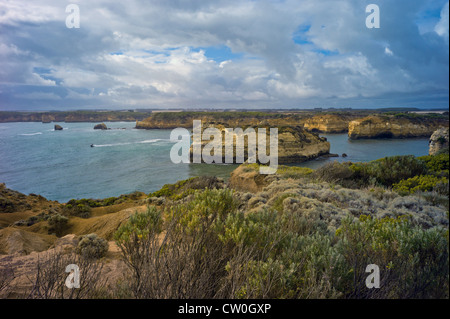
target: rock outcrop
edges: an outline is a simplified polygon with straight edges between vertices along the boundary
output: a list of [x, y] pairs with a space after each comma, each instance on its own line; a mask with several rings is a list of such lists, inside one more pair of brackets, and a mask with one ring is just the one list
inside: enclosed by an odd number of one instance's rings
[[107, 130], [107, 128], [106, 124], [102, 123], [100, 124], [98, 124], [94, 126], [94, 130], [99, 130], [97, 129], [103, 130]]
[[[325, 138], [320, 137], [314, 133], [308, 132], [299, 126], [282, 126], [278, 128], [278, 164], [303, 162], [324, 155], [329, 154], [330, 144]], [[261, 151], [268, 155], [270, 154], [270, 127], [249, 127], [254, 129], [256, 138], [258, 130], [262, 128], [266, 128], [266, 133], [265, 150], [259, 149], [259, 141], [256, 141], [256, 159], [259, 161]], [[225, 163], [226, 149], [226, 128], [222, 125], [205, 124], [202, 124], [202, 130], [211, 127], [219, 129], [221, 133], [222, 141], [222, 163]], [[244, 141], [244, 161], [248, 161], [248, 140], [243, 135], [239, 137]], [[233, 133], [233, 163], [237, 163], [236, 154], [236, 146], [238, 135]], [[209, 136], [205, 138], [204, 134], [202, 134], [201, 148], [203, 153], [203, 148], [211, 142]], [[191, 159], [193, 154], [193, 145], [191, 145]]]
[[324, 115], [317, 115], [310, 118], [305, 121], [304, 126], [305, 129], [312, 132], [329, 133], [341, 133], [348, 132], [348, 126], [350, 121], [357, 118], [357, 116], [349, 114], [326, 114]]
[[250, 165], [241, 165], [230, 174], [230, 178], [228, 182], [229, 187], [238, 191], [245, 192], [256, 193], [260, 191], [270, 183], [265, 177], [267, 176], [260, 174], [258, 169], [255, 168]]
[[59, 130], [63, 130], [63, 126], [62, 128], [61, 126], [56, 124], [55, 126], [54, 124], [54, 129], [55, 131]]
[[370, 116], [360, 119], [354, 120], [349, 123], [349, 130], [348, 134], [350, 139], [390, 138], [430, 137], [436, 129], [442, 126], [448, 126], [448, 118], [440, 118], [414, 116], [408, 117], [401, 117], [382, 115], [376, 115], [374, 116]]
[[192, 128], [194, 120], [200, 120], [205, 123], [209, 123], [217, 125], [222, 125], [231, 128], [251, 126], [269, 126], [273, 127], [282, 126], [295, 126], [302, 125], [306, 117], [305, 115], [285, 113], [272, 113], [250, 112], [172, 112], [156, 113], [142, 121], [136, 121], [136, 129], [159, 129]]
[[435, 131], [430, 138], [429, 145], [429, 155], [434, 155], [441, 150], [449, 147], [449, 129], [447, 126], [446, 128], [442, 127]]

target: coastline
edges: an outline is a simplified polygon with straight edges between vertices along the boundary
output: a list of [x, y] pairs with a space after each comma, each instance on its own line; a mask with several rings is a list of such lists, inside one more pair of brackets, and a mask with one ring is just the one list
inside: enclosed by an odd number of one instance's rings
[[[196, 165], [172, 164], [169, 158], [170, 149], [173, 145], [169, 140], [170, 130], [135, 130], [132, 122], [124, 124], [112, 123], [107, 125], [113, 128], [126, 127], [126, 130], [117, 130], [95, 131], [91, 123], [70, 123], [63, 125], [67, 130], [53, 132], [53, 124], [35, 123], [31, 126], [25, 123], [3, 125], [4, 129], [0, 132], [4, 142], [0, 146], [0, 151], [3, 155], [3, 161], [0, 165], [0, 171], [4, 182], [10, 187], [25, 193], [40, 193], [46, 197], [64, 202], [73, 197], [78, 198], [92, 197], [101, 198], [120, 195], [134, 190], [148, 192], [155, 191], [165, 184], [195, 176], [208, 175], [217, 175], [223, 177], [230, 174], [231, 167], [227, 165], [216, 165], [200, 164]], [[339, 155], [339, 157], [320, 158], [293, 165], [316, 168], [330, 161], [344, 162], [349, 161], [364, 162], [377, 159], [381, 153], [387, 156], [412, 154], [418, 156], [427, 155], [428, 143], [426, 138], [349, 140], [346, 134], [320, 134], [327, 137], [331, 144], [330, 153]], [[91, 148], [91, 143], [101, 147]], [[345, 152], [348, 157], [341, 157]], [[132, 160], [133, 166], [127, 165]], [[119, 175], [120, 183], [116, 182]]]
[[[51, 266], [57, 259], [79, 258], [83, 240], [88, 236], [106, 247], [101, 256], [91, 260], [92, 265], [102, 266], [101, 274], [111, 279], [106, 286], [94, 279], [89, 283], [94, 294], [109, 298], [121, 298], [116, 294], [121, 291], [132, 299], [134, 280], [132, 266], [126, 262], [128, 256], [123, 236], [134, 229], [131, 225], [140, 218], [161, 214], [162, 221], [171, 221], [171, 214], [180, 211], [189, 223], [180, 221], [177, 232], [166, 240], [173, 241], [184, 233], [183, 227], [194, 227], [189, 231], [205, 229], [196, 224], [204, 218], [218, 218], [223, 215], [223, 221], [231, 231], [222, 233], [218, 227], [219, 236], [241, 236], [246, 234], [263, 245], [274, 236], [290, 236], [292, 229], [301, 234], [299, 243], [309, 243], [307, 248], [317, 252], [311, 258], [327, 258], [325, 252], [317, 249], [323, 244], [346, 260], [346, 252], [338, 249], [343, 242], [339, 234], [347, 232], [348, 223], [352, 221], [373, 235], [359, 239], [370, 247], [371, 240], [382, 240], [383, 234], [373, 233], [366, 229], [383, 223], [392, 230], [391, 236], [398, 238], [404, 234], [403, 226], [418, 236], [432, 236], [435, 232], [440, 246], [434, 248], [441, 252], [444, 244], [448, 245], [444, 235], [448, 228], [448, 198], [441, 186], [436, 183], [436, 191], [445, 193], [432, 199], [427, 192], [401, 194], [402, 189], [396, 187], [394, 181], [418, 174], [449, 174], [427, 171], [410, 172], [419, 162], [413, 157], [405, 156], [378, 160], [370, 163], [330, 164], [316, 170], [300, 167], [280, 166], [275, 175], [260, 175], [258, 164], [242, 164], [233, 172], [229, 183], [214, 177], [195, 177], [169, 184], [150, 194], [136, 192], [128, 195], [97, 200], [89, 199], [72, 200], [66, 203], [50, 201], [36, 194], [24, 195], [0, 185], [1, 205], [9, 211], [0, 213], [0, 265], [10, 264], [15, 276], [8, 283], [8, 289], [0, 292], [0, 298], [21, 298], [34, 288], [33, 282], [27, 279], [42, 276], [34, 271], [40, 259]], [[270, 257], [286, 266], [296, 262], [295, 254], [287, 254], [290, 246], [281, 246], [288, 251]], [[398, 284], [395, 280], [384, 293], [390, 296], [393, 291], [400, 296], [414, 292], [413, 288], [391, 290]], [[445, 297], [446, 286], [433, 287], [420, 292]], [[336, 284], [340, 298], [351, 298], [353, 291]], [[191, 258], [184, 255], [189, 250], [178, 240], [176, 246], [181, 248], [175, 253], [182, 258]], [[221, 247], [221, 242], [213, 242], [213, 237], [208, 237], [208, 247]], [[331, 285], [339, 274], [324, 274]], [[444, 269], [449, 265], [436, 260], [432, 266]], [[389, 265], [388, 261], [377, 259], [375, 263], [383, 267]], [[277, 290], [277, 294], [289, 296], [289, 289]], [[439, 160], [448, 167], [448, 152], [446, 158], [440, 155]], [[436, 163], [434, 157], [423, 158], [424, 163]], [[389, 254], [396, 253], [396, 245], [388, 245]], [[355, 265], [343, 263], [344, 273]], [[191, 297], [202, 291], [197, 289], [187, 292]], [[252, 228], [246, 230], [245, 225], [256, 227], [255, 238], [252, 234]], [[219, 261], [205, 256], [200, 262]], [[244, 224], [236, 223], [235, 218], [244, 218]], [[131, 285], [119, 288], [124, 279]], [[237, 293], [233, 292], [226, 298], [238, 298]], [[401, 240], [413, 241], [415, 237], [411, 235]], [[404, 275], [413, 275], [409, 271], [398, 269]], [[181, 238], [187, 243], [192, 240], [190, 236]], [[315, 264], [311, 264], [312, 269], [324, 269]], [[373, 258], [377, 258], [377, 252], [369, 252]], [[361, 169], [370, 175], [360, 175]], [[289, 224], [283, 224], [284, 218], [288, 218]], [[265, 256], [260, 262], [269, 263]], [[291, 256], [284, 262], [284, 254]], [[374, 178], [379, 182], [367, 183]], [[245, 227], [241, 231], [232, 227]], [[213, 298], [207, 294], [200, 298]], [[227, 282], [215, 279], [214, 283]], [[402, 265], [401, 258], [395, 264]], [[395, 179], [386, 182], [386, 177]], [[169, 227], [163, 222], [160, 227]], [[397, 169], [388, 171], [388, 167]]]

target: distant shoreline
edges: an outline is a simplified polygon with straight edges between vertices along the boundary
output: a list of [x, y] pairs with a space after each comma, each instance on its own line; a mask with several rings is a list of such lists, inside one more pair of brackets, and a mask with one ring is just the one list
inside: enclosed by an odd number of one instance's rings
[[329, 108], [327, 109], [317, 108], [311, 109], [280, 109], [276, 110], [268, 109], [244, 109], [240, 110], [228, 109], [190, 109], [164, 110], [142, 109], [96, 111], [83, 110], [61, 111], [10, 111], [0, 110], [0, 123], [21, 122], [40, 122], [44, 123], [59, 122], [71, 123], [82, 122], [94, 123], [97, 122], [132, 122], [141, 121], [156, 114], [167, 113], [198, 113], [196, 114], [221, 113], [257, 113], [269, 115], [272, 117], [278, 114], [291, 115], [295, 114], [303, 117], [312, 116], [320, 114], [357, 114], [363, 116], [369, 114], [392, 112], [405, 112], [421, 114], [444, 114], [449, 109], [433, 109], [427, 110], [415, 108], [391, 108], [369, 109]]

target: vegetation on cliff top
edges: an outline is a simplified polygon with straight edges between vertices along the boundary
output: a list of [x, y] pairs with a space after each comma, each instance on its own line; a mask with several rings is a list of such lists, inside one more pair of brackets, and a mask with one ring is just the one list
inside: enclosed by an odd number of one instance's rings
[[[294, 167], [281, 167], [276, 176], [267, 176], [273, 180], [263, 191], [252, 195], [227, 189], [198, 189], [179, 199], [173, 196], [177, 188], [182, 188], [189, 180], [174, 186], [167, 186], [163, 195], [174, 199], [159, 208], [149, 207], [148, 212], [137, 214], [117, 231], [116, 240], [131, 271], [128, 289], [133, 297], [146, 298], [448, 298], [449, 275], [448, 226], [448, 204], [435, 203], [423, 194], [435, 192], [433, 188], [415, 190], [404, 197], [391, 189], [393, 181], [404, 182], [411, 178], [433, 178], [444, 174], [449, 160], [443, 156], [439, 158], [392, 157], [368, 163], [335, 164], [318, 171]], [[365, 286], [367, 264], [377, 264], [381, 271], [381, 288], [370, 290]], [[354, 178], [353, 190], [341, 186], [342, 182]], [[248, 164], [245, 169], [258, 171], [258, 164]]]
[[173, 121], [171, 120], [183, 121], [188, 119], [195, 118], [210, 117], [214, 119], [221, 120], [239, 119], [246, 118], [270, 119], [277, 118], [284, 118], [288, 116], [294, 116], [289, 114], [266, 112], [248, 111], [226, 112], [200, 112], [190, 111], [188, 112], [160, 112], [152, 114], [151, 118], [155, 120], [166, 120]]
[[54, 118], [55, 121], [62, 122], [66, 121], [69, 122], [86, 122], [109, 121], [107, 120], [116, 121], [132, 121], [141, 120], [149, 116], [149, 113], [129, 111], [102, 111], [81, 110], [77, 111], [58, 111], [36, 112], [3, 111], [0, 111], [0, 122], [13, 121], [17, 121], [32, 122], [37, 121], [39, 122], [44, 121], [49, 121]]
[[[166, 185], [160, 190], [148, 195], [149, 205], [146, 211], [135, 213], [117, 227], [114, 238], [128, 271], [123, 281], [112, 283], [109, 289], [97, 290], [90, 296], [114, 298], [391, 298], [448, 298], [449, 276], [448, 154], [421, 157], [405, 156], [388, 157], [367, 163], [331, 163], [317, 170], [281, 165], [276, 174], [263, 176], [265, 186], [258, 192], [235, 191], [214, 177], [198, 177]], [[366, 267], [370, 263], [380, 267], [380, 289], [367, 289], [365, 282], [367, 276]], [[94, 256], [102, 256], [105, 252], [105, 242], [92, 235], [81, 244]], [[55, 218], [55, 232], [67, 227], [66, 218]], [[97, 206], [99, 202], [91, 200], [72, 201], [73, 205]], [[258, 164], [242, 164], [246, 171], [259, 171]], [[154, 198], [163, 199], [156, 205], [152, 202]], [[75, 217], [68, 216], [69, 222]]]

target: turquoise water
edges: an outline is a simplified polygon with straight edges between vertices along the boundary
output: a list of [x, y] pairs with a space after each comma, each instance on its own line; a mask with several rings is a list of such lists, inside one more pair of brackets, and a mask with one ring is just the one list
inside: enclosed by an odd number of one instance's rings
[[[169, 156], [173, 143], [169, 140], [170, 130], [134, 130], [135, 122], [107, 122], [104, 124], [113, 129], [104, 131], [92, 129], [95, 123], [59, 123], [64, 129], [60, 131], [53, 131], [54, 123], [0, 123], [0, 183], [6, 183], [7, 187], [27, 194], [32, 193], [39, 194], [49, 199], [65, 202], [73, 198], [104, 198], [139, 191], [148, 193], [160, 189], [164, 184], [171, 183], [194, 176], [205, 175], [214, 175], [226, 178], [237, 165], [177, 164], [172, 163]], [[348, 157], [315, 160], [298, 165], [315, 168], [330, 160], [347, 161], [369, 161], [386, 156], [411, 154], [417, 156], [426, 155], [428, 151], [428, 139], [388, 140], [371, 140], [349, 141], [346, 134], [325, 135], [331, 143], [331, 152], [339, 154], [347, 153]]]
[[[314, 169], [322, 165], [327, 162], [331, 161], [346, 162], [344, 161], [359, 162], [365, 162], [374, 160], [388, 156], [405, 155], [423, 156], [428, 154], [429, 144], [429, 138], [393, 139], [378, 139], [356, 140], [349, 140], [347, 134], [320, 134], [323, 136], [330, 142], [330, 153], [336, 154], [340, 157], [332, 158], [321, 158], [300, 164], [297, 166], [302, 166], [309, 167]], [[341, 156], [344, 153], [348, 156], [345, 158]]]

